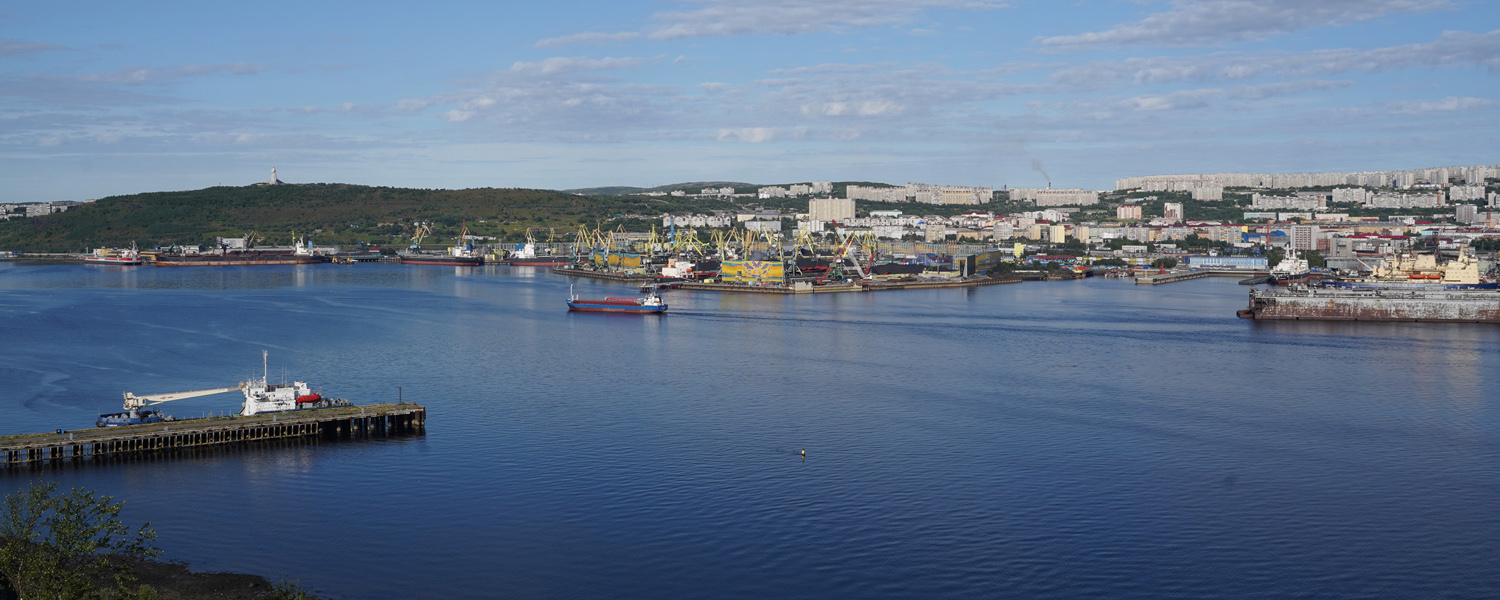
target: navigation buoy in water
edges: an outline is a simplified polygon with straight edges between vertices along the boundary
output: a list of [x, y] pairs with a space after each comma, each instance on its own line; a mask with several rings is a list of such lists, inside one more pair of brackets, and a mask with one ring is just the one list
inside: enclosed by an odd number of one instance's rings
[[800, 451], [800, 455], [805, 461], [806, 453], [805, 448]]

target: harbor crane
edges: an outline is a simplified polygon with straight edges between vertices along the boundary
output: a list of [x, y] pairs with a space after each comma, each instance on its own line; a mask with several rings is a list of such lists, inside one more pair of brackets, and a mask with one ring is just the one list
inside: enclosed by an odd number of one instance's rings
[[246, 384], [242, 382], [236, 386], [193, 391], [137, 396], [130, 392], [124, 392], [124, 410], [133, 411], [157, 404], [177, 400], [238, 391], [244, 388]]

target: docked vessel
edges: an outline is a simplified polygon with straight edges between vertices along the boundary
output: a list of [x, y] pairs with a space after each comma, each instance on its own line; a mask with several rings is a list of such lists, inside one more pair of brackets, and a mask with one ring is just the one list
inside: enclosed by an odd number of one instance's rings
[[607, 297], [603, 299], [585, 299], [577, 297], [571, 290], [567, 305], [570, 311], [594, 312], [633, 313], [640, 314], [665, 312], [668, 307], [656, 290], [656, 286], [647, 286], [642, 288], [642, 295], [638, 297]]
[[1370, 274], [1364, 277], [1349, 277], [1323, 282], [1324, 287], [1351, 289], [1458, 290], [1491, 290], [1500, 289], [1500, 283], [1484, 280], [1481, 275], [1478, 261], [1471, 249], [1466, 246], [1459, 249], [1457, 258], [1440, 264], [1436, 253], [1402, 253], [1388, 256], [1372, 268]]
[[461, 227], [460, 233], [454, 245], [447, 248], [445, 253], [441, 254], [422, 253], [417, 250], [420, 236], [413, 245], [411, 252], [400, 254], [399, 258], [400, 264], [459, 266], [481, 266], [484, 262], [482, 257], [468, 241], [466, 224]]
[[1500, 290], [1355, 289], [1314, 287], [1294, 284], [1283, 290], [1251, 290], [1249, 298], [1249, 307], [1236, 313], [1243, 318], [1275, 320], [1393, 321], [1500, 323]]
[[133, 243], [128, 249], [101, 248], [95, 249], [91, 254], [84, 256], [84, 263], [89, 264], [126, 265], [142, 265], [141, 255]]
[[1306, 282], [1318, 275], [1312, 273], [1308, 261], [1293, 254], [1284, 258], [1269, 271], [1269, 277], [1267, 281], [1273, 285], [1285, 285], [1296, 283]]
[[184, 392], [137, 396], [129, 392], [124, 392], [124, 412], [101, 414], [96, 421], [96, 427], [113, 427], [175, 421], [173, 417], [167, 416], [157, 409], [148, 408], [165, 402], [238, 391], [242, 392], [243, 400], [240, 416], [251, 416], [264, 413], [352, 406], [348, 400], [341, 398], [328, 398], [312, 390], [306, 381], [294, 381], [289, 384], [271, 384], [268, 380], [268, 352], [263, 350], [263, 373], [261, 378], [240, 383], [236, 386]]
[[156, 266], [217, 266], [315, 264], [329, 262], [329, 258], [316, 251], [309, 242], [302, 240], [296, 243], [291, 250], [231, 250], [221, 249], [205, 251], [198, 251], [194, 249], [178, 249], [167, 251], [151, 251], [140, 253], [144, 263]]
[[574, 260], [571, 256], [547, 254], [538, 254], [534, 243], [529, 242], [518, 246], [513, 250], [505, 261], [507, 265], [517, 266], [552, 267], [569, 265]]
[[263, 376], [258, 380], [253, 379], [241, 385], [244, 399], [241, 416], [249, 416], [269, 412], [276, 412], [350, 406], [350, 402], [341, 398], [327, 398], [312, 390], [306, 381], [294, 381], [289, 384], [269, 384], [266, 368], [267, 352], [263, 350]]

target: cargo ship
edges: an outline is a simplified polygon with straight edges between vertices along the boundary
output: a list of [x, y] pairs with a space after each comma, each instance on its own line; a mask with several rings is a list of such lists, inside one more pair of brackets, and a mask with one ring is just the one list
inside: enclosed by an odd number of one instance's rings
[[567, 304], [569, 311], [590, 312], [632, 313], [637, 314], [662, 313], [666, 311], [668, 307], [657, 292], [655, 286], [647, 286], [642, 288], [642, 296], [632, 298], [610, 297], [602, 299], [582, 299], [573, 294], [571, 288]]
[[1243, 318], [1273, 320], [1370, 321], [1460, 322], [1465, 323], [1500, 323], [1500, 290], [1354, 289], [1317, 287], [1294, 284], [1283, 290], [1251, 290], [1249, 297], [1249, 306], [1236, 314]]
[[164, 251], [150, 251], [141, 253], [141, 257], [146, 264], [157, 266], [218, 266], [315, 264], [329, 262], [330, 258], [313, 249], [310, 243], [303, 240], [297, 242], [291, 250], [233, 250], [221, 249], [206, 251], [190, 251], [183, 249]]

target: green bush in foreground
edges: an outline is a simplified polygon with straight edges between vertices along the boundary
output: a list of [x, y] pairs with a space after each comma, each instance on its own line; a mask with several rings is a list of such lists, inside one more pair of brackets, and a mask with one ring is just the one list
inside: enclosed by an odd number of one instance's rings
[[0, 582], [21, 600], [66, 598], [77, 599], [150, 597], [154, 595], [147, 585], [135, 590], [130, 589], [129, 559], [145, 559], [161, 552], [150, 545], [157, 533], [146, 524], [133, 531], [118, 517], [125, 502], [115, 502], [114, 498], [79, 488], [60, 495], [56, 483], [33, 483], [26, 489], [6, 496], [0, 509]]

